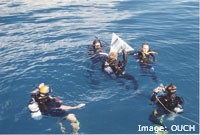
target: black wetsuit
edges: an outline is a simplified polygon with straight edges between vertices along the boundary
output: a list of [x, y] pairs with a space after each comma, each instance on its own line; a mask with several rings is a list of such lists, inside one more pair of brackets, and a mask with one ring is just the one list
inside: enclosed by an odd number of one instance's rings
[[[159, 96], [156, 98], [156, 94], [154, 93], [151, 97], [151, 101], [152, 101], [158, 105], [158, 106], [163, 108], [165, 112], [165, 113], [169, 113], [168, 109], [169, 110], [174, 112], [174, 108], [178, 106], [178, 105], [182, 105], [183, 103], [183, 99], [178, 96], [175, 95], [177, 94], [168, 95], [166, 94]], [[162, 106], [164, 105], [168, 110], [167, 110]], [[157, 99], [158, 97], [159, 101]]]
[[[183, 103], [184, 103], [182, 98], [178, 96], [176, 96], [176, 94], [169, 95], [165, 94], [163, 94], [159, 96], [156, 95], [158, 94], [153, 93], [151, 97], [151, 102], [152, 100], [155, 104], [156, 105], [154, 110], [150, 116], [149, 115], [149, 120], [156, 124], [164, 126], [162, 122], [160, 121], [160, 117], [165, 114], [167, 114], [171, 112], [176, 112], [173, 110], [177, 107], [181, 108], [182, 110]], [[156, 111], [156, 115], [155, 113], [154, 111]]]
[[59, 102], [55, 100], [57, 99], [49, 96], [42, 97], [42, 95], [41, 97], [39, 93], [36, 94], [33, 94], [31, 95], [33, 99], [34, 98], [37, 103], [38, 103], [40, 111], [41, 111], [42, 115], [48, 115], [58, 117], [63, 117], [67, 115], [68, 113], [64, 110], [60, 109], [60, 106], [63, 105]]
[[102, 70], [109, 75], [112, 79], [121, 78], [125, 78], [127, 80], [131, 81], [134, 86], [135, 91], [138, 87], [138, 84], [135, 78], [133, 78], [135, 77], [126, 73], [125, 72], [125, 68], [127, 61], [126, 55], [124, 51], [123, 56], [123, 60], [122, 62], [117, 60], [111, 60], [109, 59], [105, 60], [102, 66]]
[[115, 74], [117, 76], [121, 76], [125, 74], [125, 68], [127, 61], [126, 55], [124, 51], [123, 54], [123, 60], [122, 62], [117, 60], [112, 60], [108, 58], [105, 60], [102, 66], [103, 71], [104, 71], [109, 74], [111, 73], [107, 71], [106, 68], [109, 67], [112, 69], [112, 74]]
[[155, 52], [150, 50], [146, 53], [141, 52], [143, 51], [134, 52], [130, 52], [127, 54], [132, 55], [134, 55], [137, 61], [141, 63], [142, 64], [148, 65], [151, 64], [155, 63], [155, 58], [154, 54]]
[[137, 53], [136, 54], [137, 58], [141, 63], [145, 63], [150, 64], [155, 62], [155, 57], [153, 53], [149, 53], [152, 51], [149, 50], [147, 54], [144, 53], [140, 51]]
[[149, 50], [147, 54], [146, 52], [146, 54], [141, 51], [137, 52], [130, 52], [129, 55], [134, 55], [137, 61], [137, 63], [138, 61], [142, 72], [143, 73], [145, 74], [143, 75], [150, 75], [155, 82], [159, 81], [157, 79], [157, 78], [156, 74], [154, 70], [155, 58], [154, 52], [150, 50]]
[[122, 61], [112, 60], [112, 61], [108, 59], [109, 60], [107, 60], [104, 62], [102, 67], [103, 69], [107, 66], [108, 66], [112, 69], [112, 73], [116, 75], [117, 76], [122, 76], [124, 73], [125, 67], [125, 63], [121, 62]]

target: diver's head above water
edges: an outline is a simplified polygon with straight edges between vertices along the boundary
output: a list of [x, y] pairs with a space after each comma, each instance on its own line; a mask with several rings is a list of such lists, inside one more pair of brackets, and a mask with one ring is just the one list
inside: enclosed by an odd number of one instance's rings
[[100, 49], [102, 47], [101, 42], [99, 39], [95, 39], [93, 42], [93, 48], [96, 49]]
[[171, 95], [176, 94], [176, 86], [175, 85], [171, 83], [171, 84], [168, 85], [165, 90], [167, 94], [167, 95]]
[[142, 46], [141, 50], [143, 53], [147, 53], [149, 50], [149, 45], [147, 43], [143, 43]]
[[52, 91], [52, 90], [49, 86], [45, 85], [43, 85], [43, 86], [39, 88], [39, 92], [40, 96], [45, 97], [49, 95]]
[[118, 54], [115, 52], [110, 52], [109, 55], [109, 59], [112, 60], [117, 60], [118, 58]]

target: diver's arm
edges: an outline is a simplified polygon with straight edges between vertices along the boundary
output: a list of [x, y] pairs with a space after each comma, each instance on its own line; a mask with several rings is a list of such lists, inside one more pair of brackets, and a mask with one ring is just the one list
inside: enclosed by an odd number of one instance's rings
[[77, 109], [85, 106], [85, 104], [81, 103], [83, 104], [80, 104], [76, 106], [70, 106], [62, 105], [61, 104], [60, 109], [67, 110]]
[[156, 99], [157, 93], [161, 93], [165, 91], [165, 88], [163, 84], [161, 83], [159, 86], [154, 89], [151, 97], [151, 101], [156, 101]]
[[38, 92], [39, 94], [39, 89], [37, 88], [30, 93], [31, 98], [32, 98], [36, 99]]
[[125, 68], [127, 62], [126, 51], [124, 49], [122, 53], [123, 53], [123, 64]]
[[39, 91], [39, 89], [37, 88], [30, 93], [32, 95], [33, 95], [37, 94]]
[[156, 62], [155, 55], [155, 54], [159, 54], [157, 52], [150, 50], [148, 51], [150, 52], [148, 52], [153, 59], [153, 61], [151, 62], [155, 63]]
[[126, 53], [129, 55], [133, 55], [135, 57], [136, 61], [137, 62], [141, 62], [142, 56], [141, 52], [140, 51], [134, 52], [136, 51], [131, 51]]
[[137, 51], [139, 52], [136, 52], [134, 56], [135, 56], [136, 62], [142, 62], [142, 55], [141, 51]]
[[156, 102], [156, 99], [157, 93], [153, 92], [153, 94], [151, 96], [150, 100], [154, 102], [155, 100]]
[[101, 48], [105, 50], [103, 51], [108, 50], [111, 48], [107, 46], [104, 46]]
[[130, 51], [126, 53], [128, 54], [126, 55], [134, 55], [134, 51]]
[[138, 52], [133, 51], [129, 51], [128, 50], [127, 55], [131, 55], [136, 56], [138, 55]]
[[156, 61], [155, 58], [155, 55], [154, 54], [150, 54], [153, 59], [153, 63], [157, 62]]
[[40, 83], [39, 86], [36, 86], [36, 89], [31, 92], [31, 96], [33, 94], [37, 94], [38, 93], [40, 88], [45, 85], [43, 84], [45, 83]]

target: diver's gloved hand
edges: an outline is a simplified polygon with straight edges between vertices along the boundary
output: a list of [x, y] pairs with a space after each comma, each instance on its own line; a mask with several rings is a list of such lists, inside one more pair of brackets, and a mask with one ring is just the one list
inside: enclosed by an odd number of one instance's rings
[[82, 103], [76, 106], [78, 108], [84, 107], [86, 104]]
[[123, 54], [127, 54], [127, 53], [124, 48], [122, 51]]
[[179, 104], [178, 103], [177, 107], [174, 108], [174, 112], [176, 113], [180, 113], [183, 112], [183, 107]]
[[136, 62], [141, 62], [140, 59], [136, 59]]
[[35, 84], [36, 89], [30, 92], [32, 93], [30, 93], [33, 97], [38, 91], [39, 93], [39, 89], [46, 84], [42, 83], [40, 83], [37, 87]]
[[54, 98], [55, 102], [62, 103], [64, 102], [62, 100], [58, 98]]
[[157, 93], [165, 90], [165, 88], [163, 84], [160, 84], [158, 87], [153, 90], [153, 93], [157, 94]]
[[39, 88], [40, 88], [45, 85], [44, 83], [40, 83], [38, 87]]

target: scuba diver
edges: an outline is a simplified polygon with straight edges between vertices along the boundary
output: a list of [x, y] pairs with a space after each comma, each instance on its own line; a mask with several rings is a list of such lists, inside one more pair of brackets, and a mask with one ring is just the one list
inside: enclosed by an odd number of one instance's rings
[[80, 129], [79, 124], [79, 122], [74, 114], [67, 112], [68, 111], [73, 109], [77, 109], [82, 107], [86, 105], [85, 104], [81, 104], [74, 106], [67, 106], [62, 104], [62, 100], [58, 99], [60, 98], [53, 97], [50, 95], [52, 91], [52, 89], [48, 86], [43, 83], [41, 83], [35, 90], [31, 92], [31, 99], [29, 103], [28, 107], [31, 113], [32, 118], [39, 120], [42, 118], [42, 115], [57, 117], [64, 117], [64, 121], [65, 119], [69, 120], [73, 129], [73, 133], [76, 134], [77, 134], [79, 129]]
[[161, 85], [154, 89], [151, 97], [151, 101], [154, 103], [155, 107], [155, 108], [151, 115], [149, 116], [149, 120], [156, 124], [164, 127], [163, 123], [163, 119], [165, 115], [165, 114], [174, 113], [182, 113], [183, 111], [183, 105], [184, 103], [183, 98], [180, 97], [176, 95], [176, 86], [173, 84], [169, 84], [169, 85], [165, 87], [161, 84]]
[[149, 45], [147, 43], [143, 43], [141, 49], [141, 51], [134, 53], [136, 52], [132, 53], [128, 53], [131, 55], [134, 55], [136, 57], [136, 61], [140, 63], [141, 71], [146, 74], [146, 73], [150, 73], [152, 77], [152, 78], [156, 83], [157, 81], [157, 77], [155, 73], [153, 65], [154, 65], [156, 61], [155, 56], [154, 54], [158, 54], [158, 53], [151, 50], [150, 49]]
[[90, 47], [89, 45], [88, 54], [93, 62], [94, 63], [103, 62], [108, 56], [108, 55], [105, 51], [106, 47], [103, 47], [101, 41], [99, 39], [95, 39], [93, 42], [93, 43]]
[[134, 77], [126, 73], [125, 72], [125, 67], [127, 62], [126, 51], [124, 50], [122, 51], [123, 55], [123, 61], [118, 60], [118, 54], [115, 52], [110, 52], [109, 55], [108, 59], [105, 60], [102, 66], [102, 70], [107, 74], [113, 79], [120, 78], [126, 78], [124, 79], [129, 80], [133, 82], [134, 87], [135, 91], [138, 87], [138, 84]]
[[149, 45], [147, 43], [143, 43], [141, 48], [141, 52], [140, 50], [137, 54], [133, 54], [137, 56], [137, 60], [142, 63], [146, 64], [150, 64], [155, 63], [155, 58], [154, 54], [156, 54], [158, 53], [151, 50], [150, 49]]
[[99, 39], [95, 39], [92, 44], [92, 45], [89, 46], [88, 50], [88, 54], [89, 58], [91, 61], [88, 66], [89, 66], [88, 71], [87, 69], [88, 74], [88, 78], [90, 78], [90, 80], [92, 83], [93, 84], [98, 84], [99, 82], [99, 81], [95, 75], [97, 74], [94, 74], [99, 67], [101, 67], [102, 63], [108, 58], [108, 54], [106, 52], [107, 47], [104, 47]]

